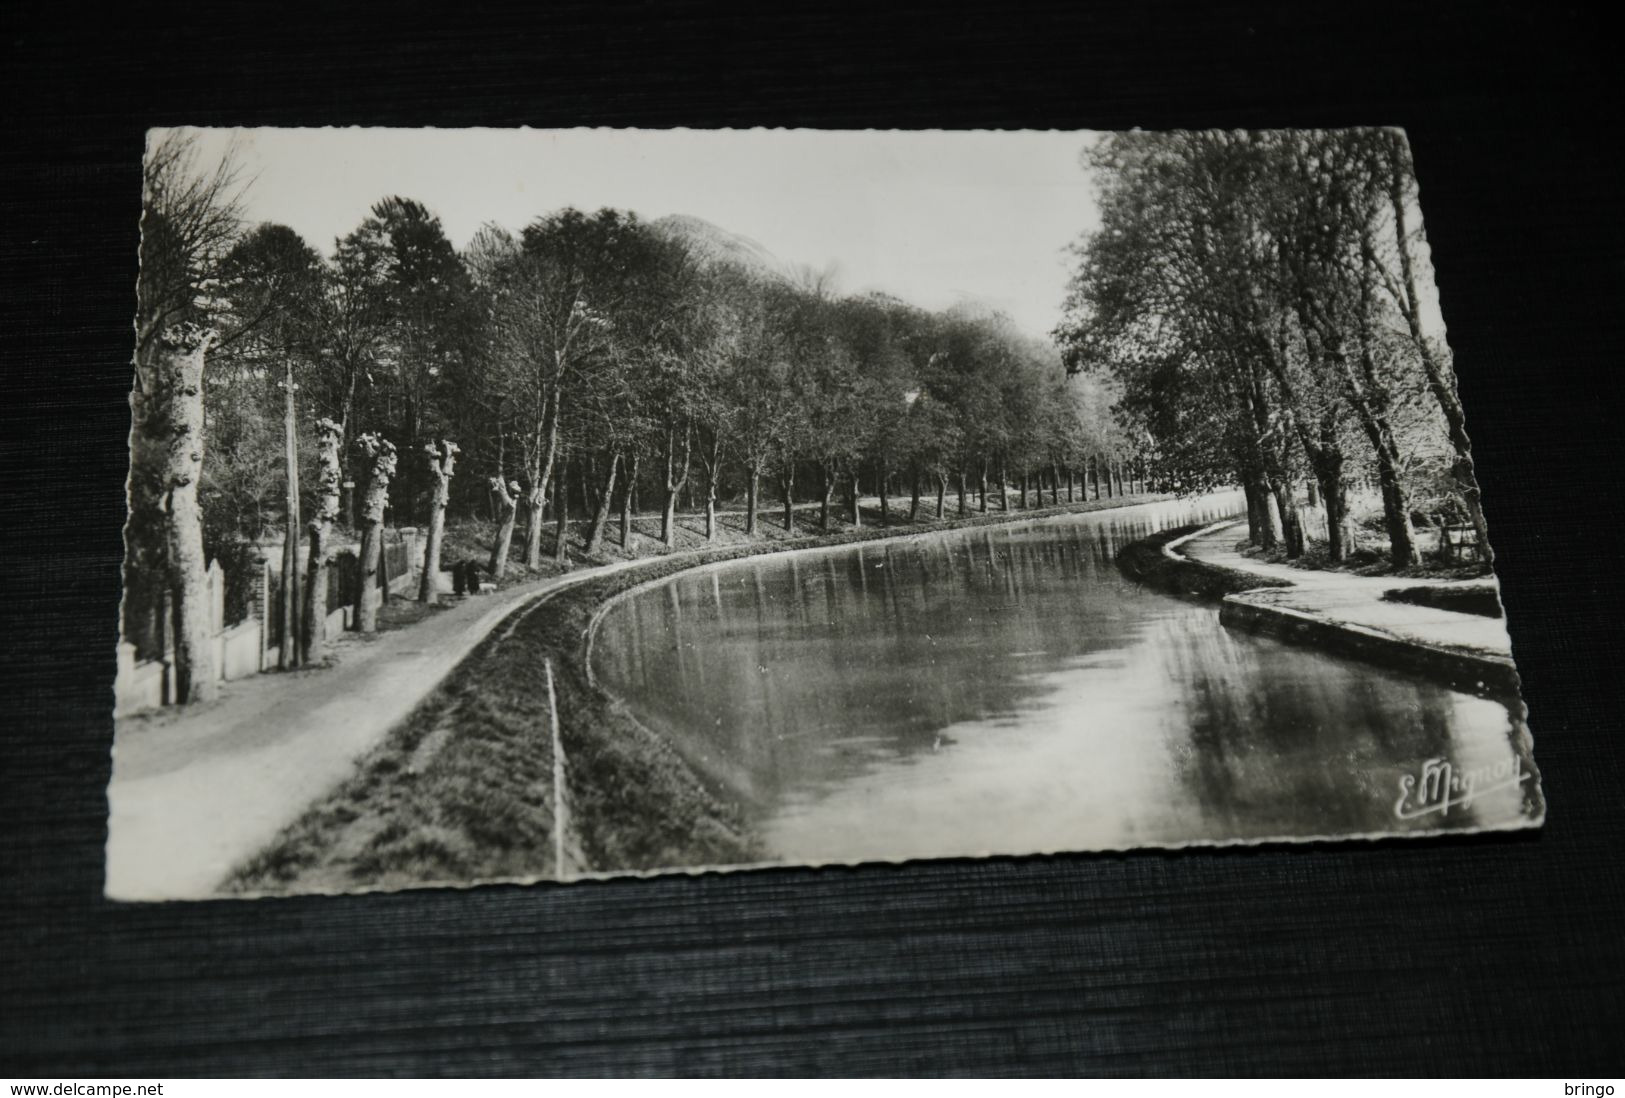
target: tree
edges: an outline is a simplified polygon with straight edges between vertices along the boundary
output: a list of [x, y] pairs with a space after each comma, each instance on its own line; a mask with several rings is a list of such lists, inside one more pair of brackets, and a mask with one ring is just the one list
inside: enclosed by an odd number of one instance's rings
[[1392, 284], [1402, 297], [1403, 277], [1389, 277], [1381, 249], [1383, 217], [1393, 215], [1384, 176], [1373, 168], [1383, 144], [1374, 130], [1334, 132], [1126, 134], [1107, 138], [1088, 155], [1101, 188], [1102, 228], [1080, 244], [1066, 320], [1057, 332], [1071, 370], [1107, 369], [1123, 385], [1119, 409], [1158, 457], [1159, 473], [1184, 490], [1235, 480], [1247, 491], [1250, 533], [1263, 546], [1302, 551], [1296, 485], [1305, 470], [1313, 474], [1327, 517], [1330, 558], [1346, 556], [1346, 500], [1353, 439], [1345, 424], [1356, 424], [1380, 483], [1391, 558], [1397, 567], [1416, 561], [1406, 478], [1408, 454], [1428, 447], [1432, 425], [1410, 413], [1419, 376], [1389, 337], [1394, 311], [1378, 298], [1381, 287]]
[[[604, 208], [591, 216], [570, 208], [531, 222], [522, 235], [523, 263], [519, 266], [506, 325], [514, 351], [516, 405], [527, 418], [522, 440], [529, 484], [530, 522], [526, 552], [527, 566], [540, 566], [541, 508], [548, 482], [564, 483], [554, 472], [563, 417], [576, 398], [574, 389], [591, 362], [633, 353], [638, 322], [632, 319], [657, 292], [667, 243], [631, 213]], [[619, 386], [626, 380], [624, 373], [611, 371], [607, 384]], [[616, 324], [631, 328], [611, 343]]]
[[1454, 456], [1452, 471], [1459, 497], [1471, 523], [1484, 560], [1492, 557], [1471, 448], [1448, 347], [1426, 333], [1418, 272], [1426, 261], [1420, 254], [1425, 244], [1412, 157], [1402, 130], [1378, 132], [1372, 146], [1372, 165], [1386, 191], [1392, 262], [1378, 268], [1383, 285], [1403, 320], [1416, 354], [1425, 371], [1428, 386], [1443, 415]]
[[356, 448], [362, 457], [367, 473], [367, 482], [362, 511], [363, 532], [360, 548], [360, 584], [357, 596], [356, 612], [357, 630], [366, 633], [376, 632], [377, 626], [384, 515], [388, 504], [389, 486], [398, 466], [395, 444], [370, 431], [357, 439]]
[[328, 567], [332, 551], [330, 543], [332, 525], [338, 517], [341, 481], [340, 449], [343, 435], [342, 425], [324, 416], [317, 423], [317, 460], [318, 470], [316, 502], [308, 528], [306, 603], [304, 617], [305, 633], [303, 658], [308, 664], [322, 659], [325, 636], [328, 596]]
[[[754, 536], [758, 525], [761, 478], [769, 473], [775, 461], [798, 451], [804, 410], [792, 394], [793, 369], [787, 347], [789, 320], [796, 306], [795, 292], [785, 284], [753, 278], [735, 284], [733, 304], [740, 328], [736, 365], [720, 382], [723, 398], [733, 410], [733, 450], [746, 475], [747, 500], [746, 533]], [[787, 509], [787, 526], [793, 524], [793, 510]]]
[[1293, 308], [1314, 356], [1321, 360], [1364, 430], [1376, 459], [1392, 561], [1399, 568], [1419, 560], [1400, 466], [1403, 459], [1393, 423], [1394, 378], [1378, 372], [1374, 348], [1380, 323], [1376, 298], [1378, 273], [1372, 227], [1385, 196], [1369, 168], [1371, 131], [1339, 131], [1283, 135], [1275, 147], [1277, 179], [1286, 185], [1276, 188], [1272, 211], [1282, 222], [1280, 253], [1293, 284]]
[[377, 237], [357, 230], [337, 242], [333, 259], [324, 269], [323, 287], [314, 307], [314, 337], [319, 368], [312, 378], [311, 397], [322, 411], [339, 425], [341, 467], [353, 448], [349, 442], [359, 434], [359, 420], [372, 418], [373, 395], [388, 355], [385, 345], [390, 319], [388, 286], [390, 256]]
[[428, 465], [433, 484], [428, 527], [425, 542], [425, 554], [420, 581], [418, 598], [421, 603], [433, 603], [437, 600], [441, 552], [446, 510], [450, 497], [450, 485], [459, 449], [456, 443], [443, 439], [436, 443], [426, 444], [423, 451]]
[[137, 334], [131, 402], [132, 428], [125, 572], [124, 632], [144, 653], [161, 654], [163, 629], [158, 612], [167, 597], [174, 619], [177, 702], [208, 700], [216, 693], [199, 488], [204, 465], [204, 371], [206, 358], [220, 336], [213, 323], [210, 295], [217, 266], [239, 230], [241, 192], [230, 155], [203, 171], [193, 136], [176, 130], [150, 144], [144, 170], [141, 264], [137, 287]]
[[[444, 382], [467, 349], [470, 333], [470, 286], [466, 270], [445, 234], [439, 219], [420, 202], [396, 196], [383, 199], [341, 247], [362, 278], [363, 310], [373, 325], [370, 361], [374, 365], [372, 423], [396, 433], [411, 452], [418, 452], [428, 436], [439, 430]], [[403, 503], [413, 510], [428, 478], [426, 469], [411, 462], [401, 475]]]
[[497, 502], [499, 522], [498, 531], [493, 547], [489, 565], [493, 580], [503, 579], [511, 553], [512, 539], [516, 523], [518, 496], [521, 489], [517, 481], [505, 480], [500, 476], [489, 477], [489, 485]]

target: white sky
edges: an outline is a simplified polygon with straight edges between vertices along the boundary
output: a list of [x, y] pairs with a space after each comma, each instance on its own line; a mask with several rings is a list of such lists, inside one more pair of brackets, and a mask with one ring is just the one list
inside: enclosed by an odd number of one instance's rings
[[488, 220], [517, 230], [538, 216], [566, 206], [627, 208], [650, 220], [675, 213], [694, 215], [757, 242], [784, 262], [834, 269], [842, 291], [883, 290], [927, 308], [941, 308], [968, 295], [1003, 310], [1032, 335], [1045, 335], [1058, 322], [1069, 269], [1063, 249], [1099, 221], [1079, 155], [1094, 135], [1079, 132], [795, 131], [253, 129], [198, 131], [208, 163], [232, 145], [251, 185], [244, 201], [251, 220], [287, 223], [323, 254], [361, 222], [375, 202], [392, 193], [419, 200], [440, 216], [451, 241], [460, 250]]

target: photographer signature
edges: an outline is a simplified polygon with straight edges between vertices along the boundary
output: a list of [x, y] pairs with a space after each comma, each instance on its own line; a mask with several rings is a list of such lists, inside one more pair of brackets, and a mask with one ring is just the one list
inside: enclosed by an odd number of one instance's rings
[[1406, 774], [1399, 779], [1400, 796], [1394, 806], [1395, 816], [1405, 820], [1417, 819], [1436, 812], [1446, 817], [1451, 808], [1468, 806], [1476, 798], [1503, 789], [1516, 786], [1531, 778], [1531, 773], [1523, 769], [1521, 759], [1515, 756], [1510, 760], [1466, 770], [1458, 769], [1447, 759], [1433, 758], [1422, 763], [1418, 774]]

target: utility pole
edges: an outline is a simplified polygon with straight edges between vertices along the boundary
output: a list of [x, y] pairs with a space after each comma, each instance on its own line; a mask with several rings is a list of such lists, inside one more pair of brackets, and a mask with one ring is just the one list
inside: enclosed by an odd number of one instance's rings
[[296, 421], [296, 392], [298, 387], [293, 380], [292, 364], [290, 359], [286, 365], [286, 378], [281, 384], [285, 394], [286, 520], [282, 565], [282, 620], [278, 665], [282, 670], [294, 667], [301, 663], [299, 648], [303, 634], [299, 621], [302, 605], [298, 548], [300, 536], [298, 464]]

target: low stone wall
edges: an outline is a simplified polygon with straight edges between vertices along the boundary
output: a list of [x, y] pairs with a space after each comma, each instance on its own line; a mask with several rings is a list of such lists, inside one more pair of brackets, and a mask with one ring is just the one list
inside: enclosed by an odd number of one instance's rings
[[257, 673], [261, 670], [262, 639], [260, 622], [249, 620], [225, 630], [218, 639], [217, 666], [223, 673], [223, 679], [230, 680]]
[[1424, 674], [1462, 690], [1496, 697], [1517, 695], [1520, 681], [1512, 659], [1437, 647], [1356, 624], [1330, 619], [1289, 607], [1269, 604], [1266, 591], [1226, 595], [1220, 605], [1221, 625], [1295, 644], [1307, 645], [1395, 669]]
[[[228, 627], [223, 625], [225, 579], [218, 560], [210, 563], [208, 576], [215, 677], [228, 682], [278, 666], [281, 648], [264, 634], [275, 596], [271, 587], [276, 554], [262, 552], [253, 566], [258, 569], [248, 619]], [[171, 658], [136, 661], [134, 645], [120, 643], [115, 681], [115, 717], [121, 717], [169, 704], [174, 694], [174, 670]], [[392, 554], [406, 565], [400, 573], [391, 577], [388, 586], [391, 597], [415, 598], [421, 569], [422, 543], [415, 528], [405, 527], [389, 534], [398, 540]], [[326, 615], [326, 635], [332, 637], [352, 627], [353, 607], [339, 606]]]
[[135, 645], [125, 642], [118, 645], [118, 665], [114, 683], [115, 701], [115, 717], [161, 706], [169, 695], [173, 685], [171, 681], [172, 667], [166, 660], [135, 661]]
[[325, 636], [332, 637], [350, 628], [353, 609], [347, 606], [342, 606], [327, 614], [324, 631]]
[[1262, 576], [1201, 561], [1176, 553], [1177, 543], [1206, 528], [1200, 524], [1171, 529], [1133, 543], [1118, 552], [1117, 565], [1127, 575], [1167, 593], [1220, 604], [1220, 623], [1228, 627], [1359, 659], [1382, 666], [1426, 675], [1460, 689], [1490, 696], [1515, 698], [1520, 684], [1515, 667], [1510, 659], [1432, 645], [1274, 603], [1275, 591], [1293, 588], [1291, 581]]

